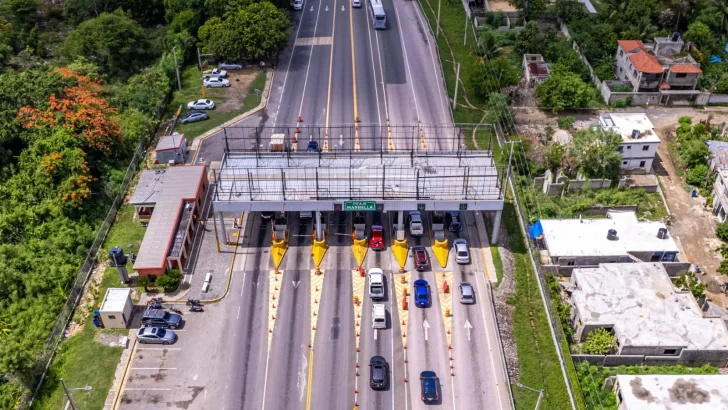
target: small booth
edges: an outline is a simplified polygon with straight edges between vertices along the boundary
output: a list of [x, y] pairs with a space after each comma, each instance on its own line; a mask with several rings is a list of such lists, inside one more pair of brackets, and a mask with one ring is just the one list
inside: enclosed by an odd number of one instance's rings
[[107, 328], [127, 328], [131, 320], [133, 305], [130, 295], [131, 290], [126, 288], [109, 288], [106, 293], [96, 316], [100, 322], [98, 327]]

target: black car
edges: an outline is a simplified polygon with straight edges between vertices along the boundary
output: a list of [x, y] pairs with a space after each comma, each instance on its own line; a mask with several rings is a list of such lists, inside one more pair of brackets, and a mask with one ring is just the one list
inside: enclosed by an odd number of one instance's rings
[[179, 117], [179, 122], [183, 124], [205, 120], [209, 118], [205, 112], [201, 111], [189, 111]]
[[424, 403], [435, 403], [439, 400], [438, 391], [439, 380], [435, 372], [431, 371], [423, 371], [420, 376], [421, 384], [421, 397]]
[[306, 152], [320, 152], [319, 145], [317, 141], [311, 140], [313, 141], [309, 141]]
[[380, 356], [373, 356], [370, 360], [370, 385], [373, 390], [386, 390], [388, 385], [389, 377], [389, 367], [387, 362], [385, 358]]
[[142, 325], [146, 327], [154, 327], [175, 329], [181, 325], [182, 319], [180, 315], [168, 312], [162, 309], [148, 308], [144, 313], [142, 320]]
[[426, 248], [423, 246], [414, 246], [413, 249], [414, 259], [415, 265], [415, 269], [419, 271], [424, 271], [429, 269], [430, 267], [429, 257]]

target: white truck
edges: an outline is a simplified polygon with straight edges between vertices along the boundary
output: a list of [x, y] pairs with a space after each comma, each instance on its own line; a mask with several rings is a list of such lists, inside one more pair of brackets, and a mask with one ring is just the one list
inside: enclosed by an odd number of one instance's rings
[[226, 70], [222, 70], [218, 68], [215, 68], [211, 70], [207, 70], [203, 72], [203, 79], [218, 78], [222, 79], [227, 77], [228, 75], [227, 71]]
[[386, 308], [384, 304], [373, 304], [372, 313], [372, 327], [375, 329], [386, 329]]
[[384, 276], [382, 270], [378, 268], [372, 268], [368, 271], [369, 287], [369, 295], [371, 299], [376, 300], [380, 300], [384, 298]]
[[424, 234], [424, 230], [422, 218], [421, 213], [417, 211], [410, 211], [409, 214], [410, 221], [409, 226], [411, 236], [421, 236]]

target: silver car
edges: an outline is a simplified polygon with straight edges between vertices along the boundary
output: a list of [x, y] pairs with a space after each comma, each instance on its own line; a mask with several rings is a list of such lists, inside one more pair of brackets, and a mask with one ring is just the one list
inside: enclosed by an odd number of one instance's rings
[[230, 83], [227, 79], [223, 79], [218, 77], [211, 77], [213, 78], [209, 78], [205, 79], [203, 83], [206, 88], [230, 87]]
[[460, 301], [461, 304], [475, 304], [474, 294], [474, 290], [472, 286], [469, 282], [461, 282], [459, 286], [461, 296]]
[[212, 100], [204, 99], [198, 99], [187, 104], [187, 108], [190, 110], [211, 110], [215, 108], [215, 104]]
[[471, 259], [470, 258], [470, 254], [468, 248], [467, 241], [463, 238], [458, 238], [453, 241], [453, 245], [455, 253], [455, 259], [457, 264], [469, 264]]
[[137, 330], [137, 339], [141, 344], [152, 343], [161, 344], [166, 345], [174, 343], [177, 339], [176, 333], [172, 330], [168, 329], [164, 329], [156, 327], [144, 327]]
[[218, 66], [219, 69], [228, 70], [242, 70], [244, 66], [243, 64], [221, 62]]

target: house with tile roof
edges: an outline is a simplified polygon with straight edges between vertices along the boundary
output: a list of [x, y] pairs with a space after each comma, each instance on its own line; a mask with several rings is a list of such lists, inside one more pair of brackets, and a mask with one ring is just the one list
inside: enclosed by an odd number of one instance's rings
[[[670, 37], [655, 37], [653, 43], [646, 44], [639, 40], [619, 40], [616, 55], [615, 76], [618, 81], [606, 81], [602, 88], [602, 94], [606, 102], [611, 103], [618, 99], [625, 99], [630, 95], [635, 104], [644, 104], [667, 105], [678, 103], [700, 103], [699, 98], [703, 93], [697, 89], [698, 79], [702, 72], [700, 65], [689, 55], [683, 52], [683, 42], [679, 34], [675, 33]], [[618, 90], [622, 91], [616, 99], [610, 94]], [[623, 90], [631, 87], [630, 91]]]

